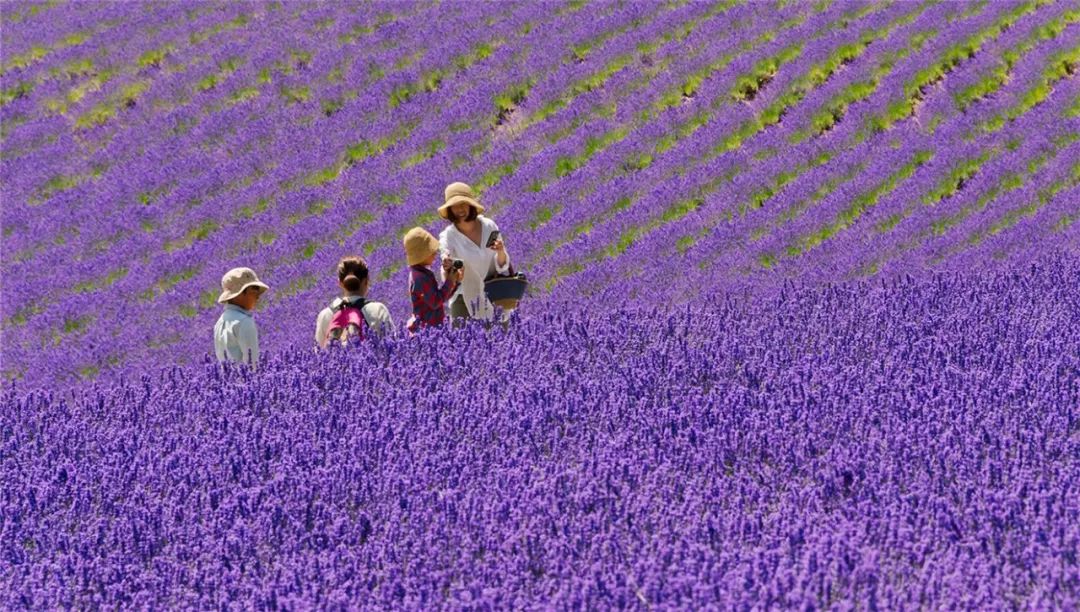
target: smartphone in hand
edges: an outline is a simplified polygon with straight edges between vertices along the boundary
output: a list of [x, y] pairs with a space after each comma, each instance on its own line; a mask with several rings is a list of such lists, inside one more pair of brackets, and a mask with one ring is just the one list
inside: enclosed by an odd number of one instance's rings
[[497, 229], [491, 233], [486, 244], [486, 248], [492, 248], [497, 240], [500, 238], [500, 233]]

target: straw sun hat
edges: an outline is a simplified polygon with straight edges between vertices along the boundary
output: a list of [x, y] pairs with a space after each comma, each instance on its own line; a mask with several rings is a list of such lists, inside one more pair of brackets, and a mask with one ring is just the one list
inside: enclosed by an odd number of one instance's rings
[[448, 215], [451, 207], [459, 203], [464, 202], [475, 208], [478, 214], [482, 214], [485, 209], [477, 200], [472, 188], [467, 184], [460, 182], [456, 182], [447, 186], [444, 193], [444, 204], [438, 208], [438, 214], [444, 219], [448, 219]]
[[406, 253], [407, 261], [410, 266], [423, 263], [428, 257], [439, 250], [439, 242], [434, 236], [424, 229], [419, 227], [415, 227], [408, 232], [404, 237], [403, 242]]

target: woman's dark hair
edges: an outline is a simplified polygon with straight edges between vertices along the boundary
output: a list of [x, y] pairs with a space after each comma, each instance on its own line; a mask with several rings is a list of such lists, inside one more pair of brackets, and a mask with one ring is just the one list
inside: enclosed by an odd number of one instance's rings
[[[475, 207], [470, 205], [468, 213], [464, 220], [469, 222], [473, 221], [477, 219], [479, 213]], [[457, 224], [460, 220], [449, 208], [447, 211], [447, 219], [453, 224]]]
[[354, 292], [359, 291], [364, 280], [368, 278], [368, 268], [364, 259], [358, 256], [348, 256], [342, 258], [339, 262], [337, 269], [339, 279], [342, 283], [347, 291]]

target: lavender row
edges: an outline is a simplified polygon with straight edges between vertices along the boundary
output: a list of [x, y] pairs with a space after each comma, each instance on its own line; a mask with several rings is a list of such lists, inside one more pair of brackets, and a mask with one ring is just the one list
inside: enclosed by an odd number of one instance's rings
[[[744, 145], [740, 150], [724, 154], [700, 168], [694, 179], [687, 179], [674, 175], [664, 183], [651, 187], [652, 195], [640, 198], [641, 206], [632, 206], [624, 212], [619, 225], [604, 225], [601, 231], [594, 231], [603, 245], [610, 244], [612, 239], [621, 233], [646, 224], [650, 218], [660, 217], [663, 210], [649, 205], [654, 202], [675, 202], [680, 199], [692, 197], [700, 187], [723, 176], [743, 172], [746, 166], [765, 169], [762, 173], [753, 172], [744, 179], [740, 174], [731, 181], [739, 181], [730, 187], [726, 186], [704, 197], [709, 201], [726, 202], [731, 205], [743, 200], [739, 193], [760, 187], [760, 177], [772, 175], [772, 168], [783, 168], [796, 159], [817, 157], [825, 150], [815, 145], [805, 146], [806, 152], [771, 159], [763, 165], [753, 163], [754, 150], [766, 150], [785, 141], [784, 133], [796, 127], [789, 122], [782, 122], [778, 132], [769, 131], [760, 143], [756, 139], [753, 149]], [[755, 118], [754, 110], [744, 110], [740, 116], [728, 114], [717, 124], [708, 124], [682, 146], [697, 148], [697, 153], [675, 155], [671, 160], [692, 159], [701, 156], [712, 157], [710, 149], [741, 125]], [[581, 239], [573, 243], [573, 249], [566, 252], [563, 261], [589, 257], [588, 252], [597, 249]], [[760, 103], [765, 106], [783, 91], [782, 87], [773, 88], [770, 82]], [[791, 75], [803, 74], [813, 63], [815, 58], [811, 57], [793, 65]], [[885, 15], [877, 17], [885, 24], [896, 16]], [[670, 170], [657, 166], [655, 172], [670, 174]], [[560, 263], [547, 263], [549, 272]], [[924, 18], [933, 19], [932, 13]]]
[[[672, 170], [682, 165], [685, 159], [694, 159], [705, 153], [701, 150], [695, 151], [686, 145], [693, 142], [713, 143], [719, 130], [710, 122], [697, 131], [690, 140], [684, 140], [664, 156], [658, 156], [648, 168], [626, 177], [620, 177], [599, 189], [566, 211], [572, 220], [578, 222], [611, 207], [618, 199], [635, 191], [635, 184], [659, 191], [655, 184], [666, 179], [669, 183], [676, 180], [672, 178]], [[712, 83], [731, 83], [735, 76], [744, 73], [761, 58], [772, 54], [785, 46], [778, 42], [763, 48], [753, 55], [739, 56], [734, 63], [702, 86], [702, 91], [716, 91], [722, 98], [731, 85], [716, 86]], [[531, 234], [532, 243], [526, 246], [535, 252], [539, 251], [543, 245], [566, 233], [567, 226], [548, 225]], [[799, 25], [799, 30], [809, 33], [822, 21], [827, 22], [830, 16], [822, 16], [819, 20]], [[716, 120], [733, 126], [738, 120], [730, 114], [719, 114]], [[690, 109], [683, 111], [682, 118], [687, 118], [696, 111]], [[671, 198], [663, 197], [653, 201], [671, 202]], [[797, 34], [793, 31], [790, 36], [797, 38]], [[661, 126], [653, 132], [663, 130]], [[711, 54], [716, 55], [722, 48]]]
[[[1080, 136], [1080, 123], [1061, 120], [1061, 112], [1077, 91], [1075, 86], [1063, 87], [1054, 91], [1049, 101], [1026, 115], [1022, 120], [1010, 125], [1003, 131], [969, 144], [960, 142], [973, 126], [982, 120], [978, 115], [963, 117], [964, 121], [956, 121], [939, 130], [942, 143], [954, 142], [944, 150], [949, 154], [938, 157], [943, 174], [973, 160], [990, 159], [1014, 143], [1035, 133], [1048, 140], [1055, 140], [1070, 133]], [[890, 207], [888, 201], [876, 207], [846, 239], [833, 245], [834, 250], [850, 255], [856, 248], [868, 248], [871, 252], [881, 250], [883, 246], [877, 235], [894, 223], [895, 215], [906, 214], [937, 203], [926, 199], [926, 193], [934, 190], [921, 187], [923, 193], [897, 197], [891, 200], [898, 206]], [[1018, 197], [1025, 201], [1033, 194], [1046, 185], [1039, 180], [1041, 173], [1026, 182], [1021, 192], [1009, 194], [998, 199], [1008, 201]], [[1031, 160], [1018, 160], [1012, 164], [1001, 169], [1005, 175], [1013, 175]], [[986, 173], [986, 180], [1000, 180], [1001, 174], [995, 176], [992, 170], [979, 168], [976, 173]], [[1055, 155], [1057, 163], [1068, 163], [1069, 155]], [[949, 232], [949, 243], [964, 231], [961, 226], [955, 233]], [[962, 188], [966, 190], [976, 186], [963, 179]], [[999, 200], [991, 199], [987, 204], [993, 207]], [[890, 236], [890, 240], [903, 239], [902, 235]], [[1054, 124], [1060, 132], [1047, 129]], [[903, 213], [896, 212], [898, 207], [903, 207]], [[1016, 85], [1023, 87], [1022, 81]]]
[[[857, 160], [863, 158], [875, 159], [881, 168], [889, 168], [904, 163], [903, 154], [893, 158], [894, 152], [888, 149], [879, 148], [871, 154], [857, 149], [847, 152], [827, 166], [807, 174], [806, 191], [798, 197], [789, 192], [788, 199], [806, 199], [831, 175], [833, 180], [849, 171], [854, 164], [842, 162], [844, 158]], [[714, 256], [716, 249], [730, 249], [735, 245], [745, 242], [751, 224], [736, 222], [725, 227], [724, 231], [700, 245], [690, 247], [693, 252]], [[681, 258], [670, 260], [676, 242], [669, 236], [658, 232], [652, 245], [623, 255], [628, 261], [658, 261], [661, 270], [668, 262], [685, 261]], [[862, 174], [863, 187], [845, 180], [833, 197], [833, 201], [842, 206], [861, 193], [865, 193], [872, 184], [874, 174], [868, 170]], [[796, 236], [804, 235], [811, 231], [812, 227], [821, 223], [817, 219], [821, 216], [827, 219], [836, 214], [828, 214], [805, 217], [811, 224], [800, 228], [796, 225], [786, 231], [786, 238], [782, 237], [772, 250], [778, 250]], [[702, 213], [709, 210], [709, 201], [724, 202], [721, 196], [707, 197], [704, 205], [686, 218], [688, 226], [700, 225]], [[583, 276], [580, 283], [575, 283], [564, 289], [567, 294], [596, 285], [598, 276], [597, 271]], [[671, 266], [671, 277], [676, 278], [685, 277], [684, 268], [676, 264]], [[605, 267], [612, 269], [614, 277], [618, 279], [618, 264], [613, 264]], [[750, 187], [761, 185], [760, 177], [749, 181]], [[738, 264], [737, 268], [758, 263], [748, 261]], [[829, 265], [820, 269], [828, 276]], [[695, 278], [691, 275], [686, 281], [693, 283]], [[893, 163], [893, 159], [899, 159], [899, 163]], [[840, 166], [836, 170], [829, 166]], [[914, 178], [910, 184], [917, 184]], [[849, 127], [854, 122], [846, 122]], [[877, 175], [878, 180], [885, 175]]]

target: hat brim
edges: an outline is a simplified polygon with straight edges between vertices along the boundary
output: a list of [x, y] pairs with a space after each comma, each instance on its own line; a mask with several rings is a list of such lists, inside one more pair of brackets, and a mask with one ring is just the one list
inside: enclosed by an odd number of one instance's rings
[[425, 245], [426, 248], [422, 251], [406, 249], [406, 257], [408, 265], [412, 266], [421, 264], [429, 257], [440, 250], [440, 243], [435, 237], [428, 235]]
[[482, 214], [485, 210], [483, 206], [476, 200], [468, 196], [460, 195], [452, 197], [443, 204], [438, 210], [438, 214], [444, 219], [448, 219], [449, 209], [456, 204], [464, 202], [476, 209], [478, 214]]
[[270, 288], [267, 285], [261, 282], [255, 281], [254, 282], [250, 282], [244, 285], [238, 291], [223, 291], [216, 302], [221, 303], [226, 303], [243, 293], [248, 287], [256, 287], [260, 289], [260, 293], [264, 292]]

